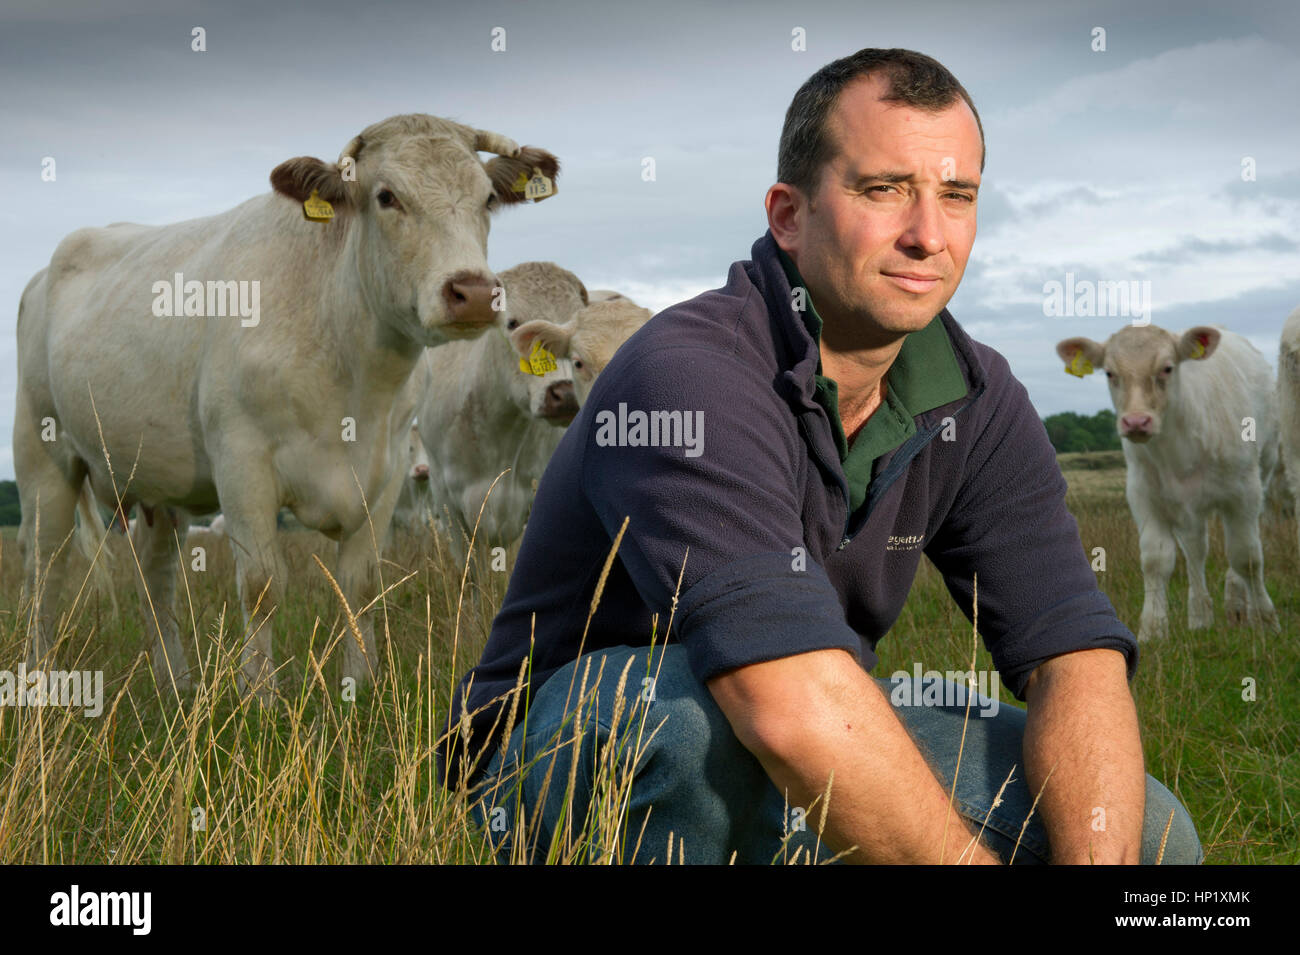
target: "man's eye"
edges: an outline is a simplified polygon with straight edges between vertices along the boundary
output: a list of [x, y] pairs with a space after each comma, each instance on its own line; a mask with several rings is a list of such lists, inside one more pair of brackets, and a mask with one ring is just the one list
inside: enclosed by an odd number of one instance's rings
[[963, 193], [949, 193], [947, 195], [961, 199], [968, 203], [974, 203], [974, 197]]

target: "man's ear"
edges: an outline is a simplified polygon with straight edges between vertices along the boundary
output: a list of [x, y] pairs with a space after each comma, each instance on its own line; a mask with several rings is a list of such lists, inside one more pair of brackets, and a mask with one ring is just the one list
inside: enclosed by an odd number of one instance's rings
[[567, 357], [571, 329], [543, 320], [532, 320], [521, 325], [510, 334], [512, 345], [521, 356], [529, 356], [534, 341], [539, 341], [541, 345], [557, 357]]
[[[524, 146], [516, 157], [497, 156], [486, 162], [486, 168], [498, 200], [503, 204], [511, 204], [525, 201], [525, 195], [521, 186], [518, 192], [514, 189], [521, 175], [526, 179], [533, 176], [534, 169], [538, 169], [554, 184], [559, 172], [559, 161], [552, 153], [536, 147]], [[557, 192], [559, 186], [553, 186]]]
[[801, 190], [795, 186], [779, 182], [770, 187], [765, 198], [765, 205], [770, 229], [778, 245], [789, 255], [792, 249], [797, 247], [799, 238], [797, 216], [797, 209], [808, 202]]
[[350, 195], [345, 185], [339, 166], [311, 157], [295, 157], [280, 164], [271, 172], [270, 181], [275, 191], [299, 202], [306, 201], [314, 190], [319, 197], [337, 208], [347, 208], [350, 204]]

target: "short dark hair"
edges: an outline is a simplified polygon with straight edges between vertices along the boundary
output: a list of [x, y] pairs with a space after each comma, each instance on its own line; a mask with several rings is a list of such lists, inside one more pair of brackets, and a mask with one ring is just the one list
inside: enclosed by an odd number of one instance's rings
[[967, 103], [975, 117], [981, 140], [981, 173], [985, 162], [984, 135], [979, 115], [969, 94], [950, 72], [936, 60], [921, 53], [901, 48], [885, 49], [867, 48], [827, 64], [810, 77], [796, 93], [786, 114], [779, 147], [777, 181], [797, 187], [809, 197], [816, 188], [822, 171], [831, 158], [834, 145], [828, 131], [828, 120], [841, 92], [849, 82], [877, 73], [884, 73], [890, 82], [883, 101], [898, 102], [929, 112], [939, 112], [951, 106], [959, 97]]

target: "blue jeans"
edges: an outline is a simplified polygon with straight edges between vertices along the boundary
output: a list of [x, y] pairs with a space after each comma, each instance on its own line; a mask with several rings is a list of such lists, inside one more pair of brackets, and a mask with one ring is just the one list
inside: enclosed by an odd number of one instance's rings
[[[664, 862], [672, 836], [672, 862], [715, 863], [766, 863], [791, 859], [825, 861], [834, 855], [817, 837], [819, 808], [789, 807], [756, 758], [740, 743], [708, 689], [695, 678], [680, 644], [657, 647], [619, 647], [588, 654], [553, 674], [534, 696], [525, 725], [516, 725], [504, 750], [498, 750], [477, 780], [475, 810], [502, 862], [511, 856], [515, 831], [526, 834], [514, 857], [544, 862], [556, 828], [567, 828], [578, 846], [591, 805], [607, 820], [600, 845], [589, 841], [576, 860], [597, 861], [610, 851], [621, 861]], [[1042, 864], [1049, 860], [1047, 834], [1037, 813], [1029, 817], [1033, 796], [1024, 778], [1022, 748], [1026, 711], [973, 694], [954, 804], [985, 844], [1005, 861]], [[1171, 810], [1174, 814], [1162, 860], [1164, 864], [1200, 864], [1204, 855], [1188, 812], [1163, 785], [1147, 775], [1141, 863], [1154, 864]], [[950, 791], [967, 708], [961, 695], [959, 705], [896, 706], [895, 710], [946, 790]], [[619, 794], [626, 803], [626, 823], [615, 831], [619, 800], [608, 795], [608, 780], [618, 775], [596, 765], [597, 757], [614, 755], [609, 738], [625, 741], [616, 755], [617, 766], [635, 769], [632, 784]], [[586, 671], [578, 766], [572, 766], [577, 706]], [[989, 808], [1014, 765], [1015, 771], [996, 809]], [[620, 703], [617, 683], [630, 661]], [[573, 774], [572, 806], [565, 798]], [[894, 684], [879, 680], [887, 695]], [[521, 765], [523, 805], [519, 805]]]

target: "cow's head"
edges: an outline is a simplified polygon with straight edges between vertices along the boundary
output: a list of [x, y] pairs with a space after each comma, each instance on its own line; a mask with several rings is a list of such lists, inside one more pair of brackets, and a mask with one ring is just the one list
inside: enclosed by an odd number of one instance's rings
[[[565, 326], [589, 301], [587, 289], [575, 274], [549, 262], [527, 262], [501, 272], [499, 277], [506, 292], [506, 307], [502, 315], [501, 328], [508, 340], [516, 328], [534, 322], [542, 322], [557, 327]], [[557, 369], [540, 376], [520, 371], [515, 363], [508, 372], [510, 397], [527, 414], [561, 427], [570, 423], [579, 409], [575, 393], [571, 363], [561, 357]]]
[[1125, 327], [1111, 336], [1104, 345], [1082, 336], [1060, 341], [1056, 347], [1058, 354], [1077, 375], [1103, 368], [1107, 378], [1120, 436], [1138, 443], [1145, 443], [1159, 434], [1167, 409], [1179, 401], [1179, 366], [1183, 361], [1204, 359], [1213, 354], [1220, 341], [1220, 331], [1212, 326], [1196, 326], [1177, 336], [1154, 325]]
[[[438, 345], [450, 339], [475, 336], [497, 321], [498, 281], [485, 260], [490, 215], [499, 207], [526, 201], [520, 184], [538, 170], [553, 182], [558, 172], [558, 159], [546, 150], [519, 146], [507, 137], [425, 114], [395, 116], [366, 128], [345, 147], [336, 164], [301, 156], [280, 164], [270, 175], [275, 191], [301, 204], [314, 192], [333, 206], [335, 218], [318, 228], [346, 230], [344, 248], [366, 306], [399, 333], [421, 345]], [[476, 155], [481, 151], [498, 154], [486, 164]]]
[[618, 348], [651, 318], [651, 312], [620, 296], [616, 298], [592, 303], [580, 310], [570, 323], [562, 325], [544, 321], [529, 321], [513, 331], [512, 340], [518, 354], [528, 355], [535, 339], [555, 355], [568, 358], [572, 362], [574, 383], [578, 405], [584, 404], [597, 377], [613, 357]]
[[427, 483], [429, 476], [429, 459], [427, 451], [420, 436], [418, 425], [412, 424], [408, 435], [407, 478], [420, 483]]

